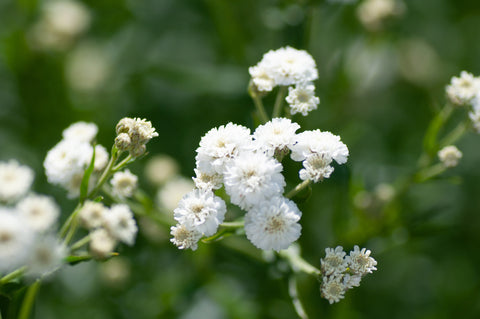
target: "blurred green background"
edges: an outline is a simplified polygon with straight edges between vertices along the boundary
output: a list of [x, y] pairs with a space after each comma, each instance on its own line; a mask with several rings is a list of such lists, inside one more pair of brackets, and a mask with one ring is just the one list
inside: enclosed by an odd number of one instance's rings
[[[444, 178], [412, 187], [396, 206], [394, 216], [386, 216], [370, 202], [377, 186], [412, 171], [422, 148], [422, 139], [429, 122], [445, 101], [445, 85], [463, 69], [480, 75], [480, 2], [475, 0], [403, 0], [400, 11], [373, 30], [362, 24], [356, 13], [361, 3], [341, 1], [167, 0], [96, 0], [82, 1], [90, 20], [86, 28], [65, 42], [46, 41], [39, 25], [47, 2], [32, 0], [0, 0], [0, 161], [14, 158], [36, 169], [35, 191], [55, 196], [66, 216], [76, 203], [66, 199], [64, 191], [48, 184], [41, 165], [47, 151], [60, 140], [62, 130], [74, 121], [93, 121], [99, 125], [98, 141], [109, 149], [115, 135], [114, 126], [124, 116], [148, 118], [160, 135], [148, 144], [150, 155], [168, 154], [177, 160], [185, 177], [193, 175], [195, 150], [201, 137], [211, 128], [231, 122], [255, 128], [251, 116], [255, 109], [247, 93], [249, 66], [255, 65], [266, 51], [288, 45], [308, 51], [318, 63], [319, 79], [314, 83], [322, 104], [307, 117], [293, 117], [306, 130], [319, 128], [340, 135], [351, 151], [348, 164], [337, 168], [330, 179], [313, 186], [313, 196], [299, 207], [303, 211], [301, 244], [305, 259], [318, 267], [325, 248], [341, 245], [348, 251], [356, 244], [371, 249], [379, 270], [363, 279], [361, 286], [347, 292], [345, 299], [333, 306], [320, 297], [319, 284], [311, 277], [299, 276], [299, 295], [310, 318], [480, 318], [480, 211], [480, 169], [480, 135], [471, 132], [456, 145], [465, 153], [459, 166], [445, 173]], [[201, 244], [197, 251], [180, 251], [169, 242], [168, 230], [160, 230], [150, 237], [142, 227], [134, 248], [120, 247], [121, 258], [102, 264], [92, 262], [62, 269], [51, 281], [43, 284], [35, 308], [35, 318], [141, 318], [296, 318], [288, 293], [288, 270], [282, 261], [264, 262], [261, 254], [244, 238], [230, 238], [221, 243]], [[148, 157], [133, 165], [132, 171], [142, 177], [141, 185], [154, 197], [155, 189], [145, 181], [143, 170]], [[285, 167], [292, 185], [298, 181], [295, 163]]]

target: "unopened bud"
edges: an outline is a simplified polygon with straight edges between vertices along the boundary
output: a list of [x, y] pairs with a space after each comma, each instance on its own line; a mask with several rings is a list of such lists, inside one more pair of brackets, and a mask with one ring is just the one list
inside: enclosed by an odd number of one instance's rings
[[133, 157], [139, 157], [146, 153], [146, 146], [142, 144], [140, 145], [135, 145], [135, 147], [134, 148], [130, 150], [130, 155]]
[[129, 133], [129, 132], [135, 125], [135, 120], [131, 118], [125, 117], [119, 121], [116, 127], [116, 131], [117, 135], [121, 133]]
[[130, 137], [127, 133], [120, 133], [115, 139], [115, 145], [118, 150], [122, 151], [126, 151], [130, 149], [132, 145]]

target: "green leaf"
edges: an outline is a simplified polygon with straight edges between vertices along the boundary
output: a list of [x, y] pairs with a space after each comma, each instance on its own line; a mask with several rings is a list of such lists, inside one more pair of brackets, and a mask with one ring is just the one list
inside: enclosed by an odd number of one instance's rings
[[92, 173], [94, 169], [95, 157], [95, 147], [93, 147], [93, 152], [91, 160], [89, 165], [85, 171], [84, 175], [82, 179], [80, 190], [80, 202], [82, 202], [83, 203], [86, 199], [88, 195], [88, 191], [89, 181]]

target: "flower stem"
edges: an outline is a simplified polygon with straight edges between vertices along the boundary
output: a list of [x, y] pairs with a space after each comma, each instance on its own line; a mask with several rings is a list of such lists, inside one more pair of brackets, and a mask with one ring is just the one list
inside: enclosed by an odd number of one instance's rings
[[72, 250], [70, 251], [74, 251], [80, 248], [90, 242], [90, 235], [86, 235], [86, 236], [82, 238], [73, 244], [72, 245], [70, 249]]
[[301, 319], [308, 319], [308, 317], [300, 300], [298, 296], [298, 292], [297, 283], [295, 276], [296, 275], [291, 275], [289, 281], [289, 287], [288, 289], [290, 297], [292, 301], [292, 303], [297, 314]]
[[65, 222], [62, 227], [60, 231], [60, 237], [65, 237], [72, 223], [82, 206], [83, 205], [79, 203], [76, 207], [72, 213]]
[[0, 286], [1, 286], [7, 283], [20, 277], [25, 273], [26, 269], [26, 267], [21, 267], [9, 273], [1, 278], [0, 279]]
[[110, 159], [97, 184], [92, 191], [88, 194], [87, 198], [93, 198], [103, 185], [108, 179], [112, 173], [114, 165], [118, 158], [119, 154], [118, 150], [114, 144], [112, 147]]
[[28, 319], [30, 315], [35, 299], [37, 293], [40, 287], [41, 280], [37, 280], [28, 288], [23, 302], [20, 311], [18, 318], [19, 319]]
[[243, 228], [244, 226], [244, 221], [238, 221], [234, 222], [225, 222], [221, 224], [220, 223], [220, 227], [235, 229], [238, 228]]
[[293, 271], [301, 271], [305, 273], [313, 276], [320, 279], [321, 274], [320, 270], [309, 263], [305, 260], [292, 248], [288, 249], [279, 251], [279, 255], [286, 259], [291, 264]]
[[116, 172], [121, 169], [129, 163], [133, 158], [130, 154], [124, 158], [120, 163], [116, 165], [112, 168], [112, 172]]
[[252, 81], [251, 81], [248, 88], [248, 92], [251, 97], [252, 98], [256, 108], [259, 116], [262, 123], [265, 123], [269, 121], [269, 118], [266, 112], [261, 99], [255, 86]]
[[310, 185], [311, 181], [312, 180], [306, 180], [299, 184], [293, 189], [284, 197], [286, 197], [290, 199], [294, 197], [296, 195], [301, 191]]
[[461, 138], [467, 131], [468, 126], [466, 122], [461, 122], [446, 136], [441, 140], [440, 144], [440, 148], [453, 144]]
[[272, 118], [280, 117], [282, 109], [283, 101], [287, 91], [287, 86], [280, 86], [279, 90], [278, 90], [276, 98], [272, 115]]
[[417, 183], [421, 183], [426, 181], [437, 176], [446, 171], [446, 169], [447, 169], [443, 163], [439, 163], [421, 170], [415, 175], [415, 180]]

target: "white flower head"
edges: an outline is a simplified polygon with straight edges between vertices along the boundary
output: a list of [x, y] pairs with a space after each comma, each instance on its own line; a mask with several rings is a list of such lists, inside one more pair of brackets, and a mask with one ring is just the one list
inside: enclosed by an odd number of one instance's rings
[[346, 287], [343, 281], [343, 276], [341, 275], [339, 276], [324, 276], [322, 280], [323, 280], [320, 288], [322, 297], [328, 300], [330, 304], [338, 302], [344, 298], [345, 290], [346, 292]]
[[189, 249], [196, 250], [198, 247], [198, 242], [202, 236], [202, 233], [195, 229], [188, 229], [184, 224], [180, 224], [171, 227], [171, 234], [173, 237], [169, 240], [180, 249]]
[[117, 135], [123, 133], [127, 133], [131, 139], [132, 147], [133, 148], [143, 145], [147, 143], [154, 137], [158, 136], [158, 134], [155, 130], [150, 121], [145, 120], [147, 119], [133, 118], [128, 118], [128, 117], [120, 120], [117, 125], [116, 128]]
[[169, 180], [163, 187], [158, 190], [157, 196], [157, 200], [160, 206], [171, 212], [177, 207], [179, 202], [185, 194], [191, 191], [195, 186], [194, 182], [190, 179], [185, 178], [179, 176], [179, 177]]
[[27, 262], [27, 276], [36, 278], [49, 275], [59, 268], [63, 263], [63, 259], [67, 253], [67, 248], [52, 235], [47, 235], [45, 236], [41, 236], [36, 240], [31, 253]]
[[469, 117], [472, 122], [473, 128], [477, 133], [480, 133], [480, 109], [476, 108], [478, 109], [473, 109], [475, 110], [468, 113]]
[[348, 274], [344, 274], [343, 279], [343, 283], [345, 287], [346, 290], [350, 289], [354, 287], [359, 287], [361, 282], [362, 276], [358, 274], [351, 275], [347, 273]]
[[34, 234], [25, 222], [22, 217], [17, 214], [16, 212], [0, 207], [0, 273], [4, 273], [13, 270], [18, 267], [24, 265], [30, 253], [35, 238]]
[[226, 203], [219, 197], [214, 195], [212, 191], [195, 189], [184, 196], [174, 211], [174, 219], [189, 229], [194, 229], [205, 236], [212, 236], [216, 232], [219, 225], [223, 222], [226, 211]]
[[296, 161], [304, 161], [309, 156], [313, 154], [324, 154], [325, 158], [330, 158], [334, 160], [339, 164], [343, 164], [346, 163], [349, 153], [347, 146], [341, 142], [340, 137], [327, 131], [321, 132], [319, 129], [311, 131], [307, 131], [297, 134], [296, 138], [296, 142], [292, 147], [291, 158]]
[[388, 18], [393, 16], [400, 15], [404, 12], [405, 9], [403, 3], [398, 0], [366, 0], [361, 2], [357, 9], [357, 15], [362, 24], [369, 30], [374, 31], [381, 29], [383, 22]]
[[316, 153], [308, 156], [303, 162], [304, 168], [299, 171], [299, 176], [301, 180], [310, 180], [316, 183], [323, 180], [325, 178], [329, 178], [334, 169], [330, 164], [332, 160], [329, 154], [323, 153]]
[[371, 251], [365, 248], [359, 249], [359, 246], [355, 245], [353, 250], [346, 257], [347, 263], [348, 261], [348, 266], [354, 273], [362, 276], [368, 273], [372, 273], [373, 270], [377, 270], [376, 265], [378, 264], [374, 258], [370, 257]]
[[108, 211], [104, 216], [104, 227], [113, 238], [120, 241], [125, 243], [131, 246], [134, 244], [138, 228], [134, 218], [133, 214], [128, 205], [124, 204], [114, 204]]
[[249, 72], [252, 78], [253, 83], [254, 83], [257, 90], [267, 92], [271, 91], [276, 85], [275, 79], [273, 77], [273, 73], [269, 66], [265, 65], [260, 62], [255, 66], [249, 68]]
[[153, 184], [158, 186], [163, 184], [174, 177], [179, 173], [179, 166], [177, 162], [171, 157], [167, 155], [156, 155], [149, 159], [149, 160], [146, 164], [145, 171], [145, 175], [149, 181]]
[[212, 190], [221, 188], [223, 184], [223, 176], [217, 173], [205, 173], [197, 169], [193, 169], [196, 175], [193, 179], [196, 188], [201, 189], [208, 190]]
[[108, 231], [103, 228], [97, 228], [90, 233], [90, 243], [89, 248], [92, 255], [99, 259], [103, 259], [108, 257], [113, 251], [117, 243], [116, 239], [113, 237], [111, 235]]
[[275, 196], [279, 196], [283, 193], [285, 182], [283, 175], [281, 174], [283, 166], [274, 159], [262, 153], [245, 152], [241, 154], [227, 165], [226, 171], [224, 177], [225, 191], [230, 196], [231, 202], [237, 205], [241, 208], [247, 210], [256, 205], [260, 205], [266, 200]]
[[136, 189], [138, 184], [138, 180], [137, 176], [133, 174], [127, 169], [122, 172], [116, 172], [111, 180], [111, 184], [113, 188], [113, 193], [121, 197], [131, 197]]
[[103, 170], [106, 166], [109, 160], [109, 154], [105, 147], [99, 144], [95, 145], [95, 152], [94, 169], [97, 173]]
[[455, 146], [454, 145], [450, 145], [443, 148], [438, 152], [438, 156], [440, 161], [444, 166], [449, 168], [457, 166], [459, 161], [462, 157], [463, 155], [461, 151]]
[[297, 113], [301, 113], [305, 117], [310, 111], [315, 110], [320, 102], [319, 98], [315, 96], [315, 88], [313, 84], [309, 83], [297, 84], [295, 88], [289, 86], [289, 93], [285, 100], [290, 106], [290, 111], [292, 115]]
[[198, 169], [203, 172], [208, 174], [216, 172], [216, 173], [223, 174], [227, 162], [234, 158], [243, 151], [252, 149], [252, 138], [250, 134], [250, 130], [244, 126], [228, 123], [227, 125], [212, 129], [205, 134], [201, 139], [199, 148], [197, 148], [196, 163]]
[[20, 201], [16, 206], [18, 212], [24, 219], [31, 229], [38, 232], [44, 232], [52, 228], [57, 222], [60, 213], [60, 209], [54, 200], [50, 197], [42, 195], [37, 195], [31, 194]]
[[300, 127], [297, 123], [293, 122], [289, 119], [285, 118], [274, 118], [263, 125], [258, 126], [253, 134], [255, 148], [263, 152], [269, 156], [274, 156], [276, 152], [282, 152], [290, 148], [295, 141], [295, 133]]
[[275, 197], [258, 204], [245, 215], [245, 230], [247, 238], [258, 248], [265, 250], [272, 249], [278, 251], [288, 248], [292, 243], [298, 239], [301, 233], [301, 226], [298, 222], [301, 216], [301, 213], [293, 201], [287, 199], [282, 197]]
[[450, 84], [446, 87], [446, 91], [447, 95], [451, 102], [459, 106], [470, 103], [474, 97], [480, 93], [480, 77], [475, 77], [470, 73], [465, 71], [461, 71], [460, 77], [452, 77]]
[[80, 210], [78, 214], [78, 218], [80, 222], [84, 227], [88, 229], [92, 229], [97, 228], [102, 226], [104, 221], [104, 217], [108, 210], [102, 203], [90, 201], [86, 201], [83, 206]]
[[81, 122], [77, 122], [72, 124], [62, 132], [62, 135], [65, 140], [73, 140], [79, 142], [87, 142], [89, 143], [93, 141], [97, 134], [98, 130], [98, 126], [94, 123]]
[[347, 269], [348, 264], [345, 259], [346, 254], [343, 250], [343, 246], [337, 246], [335, 249], [331, 248], [326, 248], [325, 251], [326, 255], [325, 258], [321, 259], [321, 266], [322, 272], [324, 276], [328, 276], [334, 274], [340, 274], [344, 273]]
[[62, 1], [51, 1], [46, 4], [44, 8], [44, 19], [51, 27], [53, 32], [68, 36], [75, 36], [84, 31], [89, 26], [90, 20], [90, 16], [88, 10], [84, 6], [84, 5], [76, 1], [68, 0]]
[[28, 192], [32, 184], [34, 178], [34, 174], [33, 170], [29, 167], [24, 165], [20, 165], [16, 160], [11, 160], [7, 162], [0, 162], [0, 202], [12, 202], [17, 200]]

